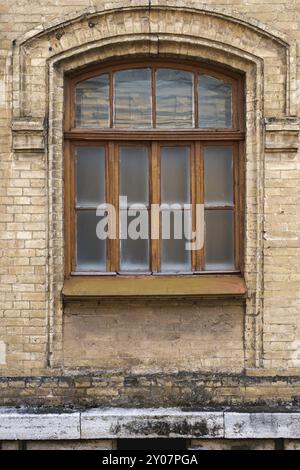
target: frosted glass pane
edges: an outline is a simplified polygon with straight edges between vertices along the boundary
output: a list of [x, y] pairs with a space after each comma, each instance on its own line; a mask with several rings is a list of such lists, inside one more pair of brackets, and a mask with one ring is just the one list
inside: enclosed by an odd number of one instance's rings
[[151, 69], [135, 69], [116, 72], [114, 75], [114, 127], [152, 127], [152, 96], [151, 73]]
[[94, 210], [89, 211], [85, 210], [86, 211], [77, 211], [77, 254], [76, 259], [77, 271], [106, 271], [106, 241], [97, 239], [96, 228], [97, 224], [101, 219], [96, 214]]
[[77, 147], [75, 156], [76, 160], [76, 192], [77, 204], [81, 206], [96, 206], [105, 201], [105, 151], [103, 147]]
[[92, 128], [109, 127], [109, 77], [106, 73], [105, 75], [98, 76], [78, 83], [76, 87], [76, 127], [88, 127]]
[[120, 147], [120, 195], [128, 197], [128, 204], [135, 203], [141, 203], [148, 204], [149, 195], [149, 172], [148, 151], [148, 147]]
[[204, 162], [205, 184], [205, 203], [216, 205], [229, 205], [233, 203], [233, 167], [232, 148], [228, 147], [206, 147], [204, 151]]
[[188, 203], [190, 200], [190, 163], [189, 161], [190, 147], [163, 147], [161, 150], [161, 203]]
[[[133, 239], [130, 237], [130, 233], [128, 233], [128, 239], [121, 240], [120, 261], [120, 270], [123, 271], [130, 272], [145, 271], [143, 272], [149, 271], [149, 237], [147, 229], [146, 232], [147, 239], [137, 238], [139, 239]], [[127, 224], [128, 232], [130, 232], [130, 225], [135, 218], [137, 217], [133, 216], [128, 216]], [[121, 229], [123, 233], [127, 230], [122, 226]], [[123, 224], [124, 218], [122, 216], [121, 222], [121, 226]], [[143, 230], [139, 227], [137, 227], [137, 232]], [[146, 214], [146, 211], [143, 212]], [[147, 216], [148, 218], [148, 211]]]
[[205, 270], [230, 270], [234, 269], [234, 234], [233, 229], [234, 225], [233, 210], [205, 210]]
[[170, 224], [169, 239], [166, 239], [167, 232], [166, 221], [168, 220], [164, 214], [161, 215], [161, 219], [163, 238], [161, 242], [161, 272], [187, 272], [191, 271], [190, 255], [191, 251], [187, 250], [185, 245], [187, 241], [185, 237], [184, 226], [184, 220], [183, 211], [176, 211], [170, 212]]
[[223, 81], [207, 75], [200, 75], [198, 78], [198, 98], [199, 128], [228, 128], [232, 127], [232, 86], [229, 84]]
[[193, 73], [184, 71], [169, 69], [158, 69], [156, 73], [156, 123], [157, 127], [167, 127], [171, 128], [178, 127], [193, 127], [194, 123], [194, 115], [193, 80]]

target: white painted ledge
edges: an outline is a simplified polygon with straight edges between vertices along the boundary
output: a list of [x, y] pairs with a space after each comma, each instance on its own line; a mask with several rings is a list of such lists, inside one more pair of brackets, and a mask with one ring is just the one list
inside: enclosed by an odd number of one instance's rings
[[257, 413], [217, 412], [184, 411], [175, 408], [139, 409], [105, 408], [96, 408], [81, 412], [59, 413], [42, 412], [38, 410], [7, 408], [0, 408], [0, 440], [67, 440], [90, 439], [143, 438], [175, 437], [188, 438], [225, 438], [229, 439], [274, 438], [281, 438], [300, 439], [300, 413], [273, 413], [267, 412]]

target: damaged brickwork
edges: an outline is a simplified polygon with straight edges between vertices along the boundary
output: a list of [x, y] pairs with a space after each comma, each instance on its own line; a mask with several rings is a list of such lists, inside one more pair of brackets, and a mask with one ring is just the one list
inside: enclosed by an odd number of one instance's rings
[[199, 409], [204, 408], [213, 409], [228, 406], [241, 411], [253, 411], [274, 410], [281, 411], [296, 410], [300, 400], [300, 381], [298, 376], [288, 376], [251, 377], [240, 374], [207, 374], [183, 372], [164, 374], [159, 373], [143, 375], [124, 374], [124, 372], [112, 373], [105, 371], [99, 371], [95, 373], [87, 373], [58, 376], [30, 377], [0, 377], [0, 406], [18, 405], [36, 406], [47, 409], [55, 407], [64, 406], [69, 408], [107, 406], [118, 407], [122, 406], [127, 407], [183, 407], [187, 409]]

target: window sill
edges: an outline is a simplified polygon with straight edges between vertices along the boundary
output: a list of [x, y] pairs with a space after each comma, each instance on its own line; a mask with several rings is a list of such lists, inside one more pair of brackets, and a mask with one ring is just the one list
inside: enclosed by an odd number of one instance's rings
[[67, 299], [94, 298], [139, 298], [146, 297], [151, 298], [155, 297], [160, 298], [193, 298], [217, 296], [223, 297], [234, 296], [244, 297], [246, 293], [246, 287], [244, 279], [239, 275], [223, 275], [161, 276], [142, 276], [138, 277], [130, 276], [115, 276], [89, 277], [85, 276], [79, 277], [72, 277], [65, 280], [62, 293], [63, 297]]

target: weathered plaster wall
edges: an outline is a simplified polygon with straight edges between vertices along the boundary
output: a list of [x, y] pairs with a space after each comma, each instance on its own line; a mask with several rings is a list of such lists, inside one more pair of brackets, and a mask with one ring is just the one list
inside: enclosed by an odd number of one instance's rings
[[244, 304], [223, 301], [221, 306], [208, 301], [196, 302], [151, 302], [147, 306], [137, 302], [124, 301], [120, 303], [71, 303], [66, 306], [64, 320], [64, 366], [69, 367], [95, 367], [99, 369], [120, 368], [137, 372], [163, 372], [181, 370], [215, 370], [233, 372], [242, 372], [244, 365], [243, 335], [244, 319]]

